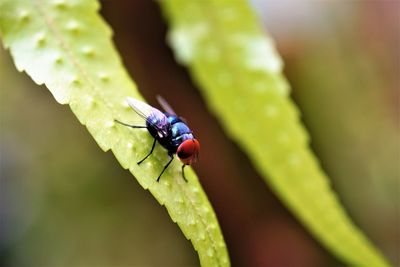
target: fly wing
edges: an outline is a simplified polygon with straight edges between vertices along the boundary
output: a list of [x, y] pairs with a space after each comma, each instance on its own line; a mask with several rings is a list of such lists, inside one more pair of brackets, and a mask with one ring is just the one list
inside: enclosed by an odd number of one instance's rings
[[153, 113], [156, 109], [149, 105], [143, 102], [133, 98], [129, 97], [127, 97], [126, 100], [129, 106], [140, 116], [147, 120]]
[[159, 101], [160, 106], [164, 109], [165, 112], [171, 115], [176, 115], [175, 111], [172, 108], [164, 98], [159, 95], [156, 96], [158, 103]]
[[159, 110], [143, 102], [133, 98], [127, 96], [126, 100], [128, 104], [137, 114], [145, 119], [147, 123], [148, 123], [156, 129], [160, 138], [168, 136], [168, 132], [170, 124], [166, 115]]
[[186, 119], [182, 117], [177, 115], [176, 113], [165, 99], [159, 95], [157, 95], [156, 98], [160, 105], [164, 110], [167, 114], [176, 116], [185, 123], [187, 123]]

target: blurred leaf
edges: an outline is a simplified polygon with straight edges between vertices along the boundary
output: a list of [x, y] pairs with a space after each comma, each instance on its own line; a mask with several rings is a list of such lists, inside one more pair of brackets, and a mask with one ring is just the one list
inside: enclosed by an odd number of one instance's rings
[[256, 167], [281, 198], [303, 223], [329, 250], [348, 264], [354, 266], [387, 266], [386, 261], [370, 242], [351, 221], [340, 204], [330, 186], [328, 178], [321, 169], [317, 160], [310, 150], [308, 137], [299, 119], [299, 113], [289, 97], [289, 87], [282, 73], [282, 61], [275, 50], [273, 42], [263, 31], [257, 21], [253, 12], [246, 1], [226, 1], [222, 0], [202, 1], [168, 0], [160, 2], [170, 23], [169, 39], [179, 61], [189, 66], [194, 78], [199, 84], [210, 107], [217, 115], [228, 132], [249, 156]]
[[97, 14], [99, 6], [96, 1], [85, 1], [1, 0], [0, 5], [0, 32], [4, 43], [10, 50], [18, 70], [25, 70], [37, 84], [45, 84], [59, 103], [69, 105], [81, 123], [85, 125], [104, 151], [111, 149], [123, 167], [130, 170], [144, 188], [149, 190], [161, 204], [165, 205], [173, 221], [178, 224], [187, 238], [191, 240], [199, 255], [202, 266], [223, 266], [230, 265], [224, 241], [214, 212], [193, 171], [189, 168], [187, 174], [188, 184], [182, 178], [180, 164], [176, 159], [158, 184], [155, 180], [168, 159], [166, 151], [158, 146], [153, 155], [140, 166], [136, 164], [137, 159], [141, 158], [150, 150], [151, 140], [149, 133], [145, 130], [132, 129], [114, 123], [114, 119], [139, 125], [144, 125], [144, 121], [133, 112], [124, 101], [127, 96], [143, 99], [125, 71], [110, 39], [112, 31]]

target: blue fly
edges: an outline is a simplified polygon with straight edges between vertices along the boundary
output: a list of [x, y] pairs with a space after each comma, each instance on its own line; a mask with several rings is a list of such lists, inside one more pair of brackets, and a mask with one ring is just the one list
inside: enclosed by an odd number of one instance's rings
[[157, 179], [157, 183], [159, 181], [162, 175], [171, 163], [174, 158], [175, 153], [182, 163], [182, 176], [187, 183], [184, 173], [184, 169], [186, 165], [189, 165], [197, 161], [200, 148], [199, 141], [194, 137], [193, 133], [187, 125], [184, 119], [176, 115], [176, 114], [169, 104], [160, 96], [156, 96], [159, 103], [164, 110], [163, 112], [139, 100], [129, 97], [126, 100], [130, 107], [140, 116], [145, 119], [147, 125], [143, 126], [132, 125], [116, 120], [117, 123], [133, 128], [146, 128], [154, 139], [149, 153], [144, 158], [137, 162], [139, 165], [151, 155], [157, 142], [167, 150], [167, 153], [170, 159], [164, 167]]

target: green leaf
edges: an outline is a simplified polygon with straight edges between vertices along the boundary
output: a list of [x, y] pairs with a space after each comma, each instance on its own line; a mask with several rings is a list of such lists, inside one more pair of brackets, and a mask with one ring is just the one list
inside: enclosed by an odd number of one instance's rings
[[146, 129], [133, 129], [114, 123], [114, 119], [138, 125], [144, 125], [143, 119], [136, 115], [124, 101], [127, 96], [143, 99], [124, 69], [111, 41], [111, 30], [97, 13], [99, 5], [96, 1], [66, 0], [0, 0], [0, 32], [5, 46], [9, 48], [18, 70], [25, 71], [38, 84], [45, 84], [59, 103], [69, 105], [80, 122], [84, 124], [104, 151], [111, 149], [123, 167], [130, 170], [143, 188], [148, 189], [160, 203], [166, 207], [173, 221], [177, 223], [187, 238], [191, 240], [199, 255], [202, 266], [229, 266], [229, 261], [225, 244], [214, 212], [193, 171], [189, 167], [187, 172], [188, 184], [182, 179], [180, 163], [175, 159], [158, 184], [155, 180], [168, 160], [166, 151], [157, 145], [154, 154], [140, 166], [135, 163], [148, 152], [153, 141]]
[[354, 266], [389, 266], [386, 261], [370, 242], [351, 221], [332, 190], [329, 181], [309, 147], [309, 138], [299, 119], [299, 112], [289, 97], [289, 86], [282, 74], [282, 61], [276, 51], [272, 40], [264, 33], [246, 0], [206, 0], [202, 1], [166, 0], [160, 2], [170, 24], [169, 39], [178, 60], [189, 66], [191, 73], [199, 85], [208, 104], [231, 136], [249, 156], [256, 167], [268, 183], [305, 226], [334, 254], [348, 264]]

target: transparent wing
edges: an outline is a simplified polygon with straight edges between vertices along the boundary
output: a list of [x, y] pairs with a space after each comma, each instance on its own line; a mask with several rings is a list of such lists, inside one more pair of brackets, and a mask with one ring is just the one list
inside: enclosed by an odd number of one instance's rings
[[156, 96], [158, 103], [159, 101], [160, 106], [164, 109], [165, 112], [171, 115], [176, 115], [175, 111], [172, 108], [164, 98], [159, 95]]
[[137, 114], [145, 119], [147, 123], [148, 123], [154, 127], [157, 131], [159, 136], [161, 137], [165, 137], [168, 135], [168, 131], [170, 124], [169, 124], [167, 116], [159, 110], [143, 102], [133, 98], [127, 96], [126, 100], [128, 104]]
[[126, 101], [131, 108], [140, 116], [147, 120], [153, 113], [157, 109], [143, 102], [133, 98], [127, 96]]

